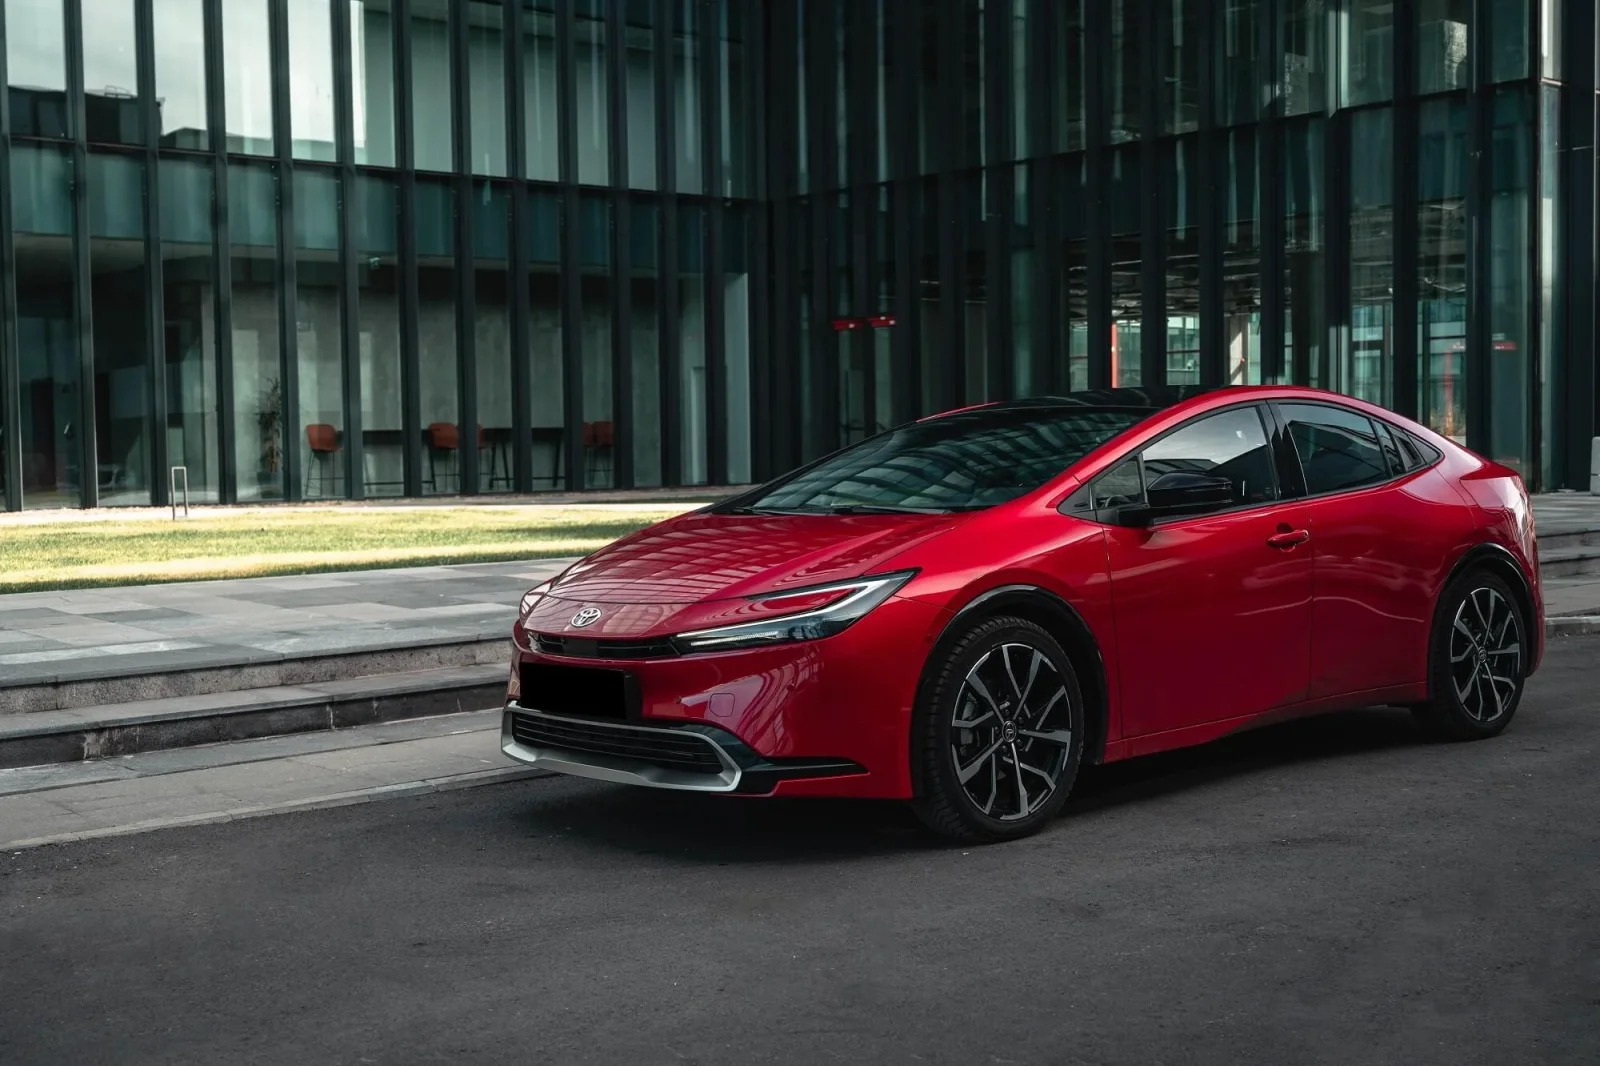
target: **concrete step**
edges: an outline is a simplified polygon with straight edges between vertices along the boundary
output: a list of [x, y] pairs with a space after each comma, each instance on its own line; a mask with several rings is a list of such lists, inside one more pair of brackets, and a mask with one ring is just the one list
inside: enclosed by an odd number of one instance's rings
[[1600, 542], [1592, 545], [1553, 546], [1541, 541], [1539, 554], [1541, 577], [1545, 580], [1600, 575]]
[[341, 680], [485, 665], [507, 666], [510, 650], [508, 635], [484, 640], [485, 634], [441, 636], [419, 639], [415, 633], [395, 633], [392, 639], [337, 653], [313, 646], [285, 652], [268, 652], [236, 648], [207, 648], [176, 655], [96, 655], [89, 650], [50, 666], [49, 673], [32, 672], [9, 677], [0, 672], [0, 723], [9, 715], [36, 713], [258, 690], [314, 685]]
[[504, 698], [508, 667], [504, 657], [495, 663], [169, 697], [0, 716], [0, 769], [104, 758], [202, 744], [344, 728], [401, 720], [499, 708]]

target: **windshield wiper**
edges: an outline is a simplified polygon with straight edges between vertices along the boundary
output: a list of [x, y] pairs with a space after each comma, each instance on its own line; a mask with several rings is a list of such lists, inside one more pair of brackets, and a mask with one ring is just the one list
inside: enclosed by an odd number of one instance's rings
[[817, 513], [836, 515], [901, 515], [908, 514], [933, 515], [950, 513], [949, 508], [921, 508], [905, 506], [881, 505], [839, 505], [818, 509]]

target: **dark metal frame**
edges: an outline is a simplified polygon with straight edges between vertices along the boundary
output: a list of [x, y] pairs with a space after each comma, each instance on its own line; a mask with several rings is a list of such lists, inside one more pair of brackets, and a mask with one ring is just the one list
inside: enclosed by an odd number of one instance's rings
[[12, 221], [11, 168], [11, 124], [6, 17], [4, 5], [0, 5], [0, 484], [3, 488], [3, 505], [7, 511], [22, 509], [22, 451], [18, 321], [16, 292], [14, 284], [16, 261]]

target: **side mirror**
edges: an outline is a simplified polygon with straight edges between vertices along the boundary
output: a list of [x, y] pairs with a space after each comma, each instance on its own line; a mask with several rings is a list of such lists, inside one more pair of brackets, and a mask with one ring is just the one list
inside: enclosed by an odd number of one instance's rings
[[1121, 508], [1116, 522], [1121, 525], [1139, 527], [1147, 526], [1157, 518], [1203, 513], [1228, 506], [1234, 502], [1234, 489], [1232, 479], [1187, 471], [1175, 471], [1160, 475], [1147, 485], [1145, 503]]

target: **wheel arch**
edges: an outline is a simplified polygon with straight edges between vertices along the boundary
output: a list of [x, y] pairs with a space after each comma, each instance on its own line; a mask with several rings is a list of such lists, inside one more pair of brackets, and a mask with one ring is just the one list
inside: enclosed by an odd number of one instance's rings
[[[1054, 592], [1032, 584], [1010, 584], [985, 591], [955, 610], [936, 639], [919, 685], [919, 695], [941, 653], [976, 621], [1010, 614], [1041, 626], [1061, 643], [1077, 672], [1084, 699], [1086, 735], [1082, 761], [1086, 764], [1101, 763], [1107, 740], [1110, 707], [1107, 674], [1099, 644], [1086, 622], [1072, 605]], [[919, 760], [912, 760], [913, 787], [920, 795], [921, 785]]]
[[[1490, 542], [1481, 542], [1466, 550], [1451, 569], [1436, 595], [1432, 631], [1429, 642], [1430, 657], [1434, 646], [1433, 640], [1439, 629], [1446, 592], [1464, 575], [1475, 569], [1484, 569], [1501, 578], [1509, 587], [1522, 618], [1527, 639], [1532, 645], [1539, 637], [1531, 631], [1537, 621], [1531, 582], [1513, 554], [1503, 546]], [[1533, 655], [1524, 656], [1524, 677], [1531, 677], [1539, 666]], [[1430, 670], [1429, 697], [1433, 696]]]

